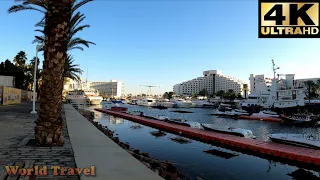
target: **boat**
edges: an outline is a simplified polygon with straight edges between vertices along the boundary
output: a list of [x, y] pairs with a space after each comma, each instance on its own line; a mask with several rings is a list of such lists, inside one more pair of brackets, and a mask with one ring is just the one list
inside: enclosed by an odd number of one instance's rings
[[172, 100], [173, 104], [173, 107], [176, 108], [190, 108], [192, 106], [192, 102], [190, 100], [189, 102], [183, 99], [174, 99]]
[[133, 105], [137, 105], [137, 101], [138, 100], [134, 99], [133, 100], [132, 99], [130, 104]]
[[211, 103], [205, 100], [196, 100], [192, 102], [195, 103], [195, 107], [200, 108], [210, 108], [214, 107], [214, 104]]
[[219, 116], [232, 117], [238, 117], [242, 115], [246, 115], [245, 116], [249, 115], [249, 113], [247, 111], [239, 109], [233, 109], [225, 111], [221, 111], [217, 109], [217, 110], [214, 111], [213, 115]]
[[173, 103], [171, 102], [169, 101], [171, 100], [165, 99], [161, 99], [157, 100], [157, 105], [162, 106], [168, 108], [172, 108], [173, 107]]
[[222, 112], [229, 111], [233, 110], [232, 109], [230, 104], [227, 104], [221, 103], [217, 109]]
[[273, 134], [269, 135], [269, 139], [274, 142], [287, 144], [299, 146], [308, 147], [313, 148], [320, 149], [320, 140], [319, 136], [303, 134], [292, 134], [281, 133], [277, 134]]
[[280, 116], [282, 120], [281, 122], [282, 124], [286, 124], [300, 126], [307, 126], [311, 127], [316, 126], [320, 119], [320, 116], [318, 115], [314, 115], [298, 114], [294, 114], [296, 115], [288, 116], [282, 115]]
[[145, 98], [137, 100], [137, 105], [151, 107], [158, 105], [157, 104], [156, 100], [152, 98]]
[[275, 116], [277, 118], [281, 116], [277, 114], [277, 113], [265, 111], [261, 111], [258, 113], [252, 113], [251, 116], [265, 118], [270, 117], [274, 118]]
[[65, 98], [67, 103], [71, 104], [84, 105], [89, 105], [90, 101], [90, 100], [86, 94], [85, 94], [83, 90], [72, 90], [74, 91], [69, 91]]
[[204, 129], [204, 130], [216, 132], [220, 133], [229, 134], [242, 137], [248, 138], [252, 138], [252, 139], [256, 138], [253, 134], [251, 130], [244, 129], [240, 128], [235, 128], [229, 127], [217, 128], [213, 127], [213, 124], [205, 124], [201, 123], [201, 125]]
[[157, 116], [159, 117], [155, 119], [157, 119], [161, 121], [162, 121], [175, 124], [181, 125], [185, 126], [199, 129], [203, 129], [200, 123], [191, 121], [189, 121], [182, 119], [168, 118], [170, 117], [159, 115], [161, 116]]
[[249, 94], [248, 99], [240, 103], [243, 109], [255, 109], [256, 107], [271, 108], [278, 112], [295, 108], [302, 107], [306, 105], [305, 101], [306, 95], [306, 88], [302, 87], [296, 87], [294, 84], [294, 74], [286, 74], [284, 78], [280, 78], [280, 74], [276, 78], [276, 70], [280, 69], [275, 67], [274, 59], [272, 60], [273, 78], [267, 78], [262, 75], [258, 75], [254, 76], [252, 73], [250, 76], [250, 83], [253, 88], [258, 88], [257, 90], [255, 89], [252, 90], [251, 94]]
[[86, 89], [88, 90], [84, 90], [83, 89], [85, 96], [86, 94], [89, 99], [91, 105], [100, 105], [103, 99], [101, 95], [100, 97], [98, 92], [99, 91], [97, 91], [93, 89]]

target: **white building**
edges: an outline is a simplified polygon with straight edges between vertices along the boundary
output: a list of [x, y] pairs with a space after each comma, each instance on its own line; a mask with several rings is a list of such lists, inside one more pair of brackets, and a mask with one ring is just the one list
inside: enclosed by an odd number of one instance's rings
[[294, 80], [294, 86], [297, 88], [305, 87], [305, 82], [309, 81], [313, 81], [314, 83], [318, 83], [318, 82], [320, 79], [320, 78], [309, 78], [305, 79], [298, 79]]
[[[316, 78], [298, 79], [294, 79], [295, 74], [284, 74], [286, 75], [278, 76], [278, 82], [277, 89], [280, 90], [290, 89], [297, 88], [306, 88], [305, 83], [306, 82], [311, 80], [312, 81], [316, 84], [319, 79], [320, 81], [320, 78]], [[251, 93], [256, 94], [267, 93], [265, 92], [270, 91], [271, 82], [272, 78], [265, 77], [264, 75], [256, 75], [250, 74], [249, 81], [250, 79], [250, 83]]]
[[244, 83], [240, 80], [233, 77], [227, 76], [222, 74], [222, 72], [218, 70], [209, 70], [203, 72], [203, 77], [199, 77], [173, 86], [173, 91], [178, 95], [192, 95], [193, 93], [198, 94], [202, 89], [206, 89], [210, 95], [217, 92], [221, 90], [225, 91], [225, 92], [231, 89], [237, 94], [242, 92], [242, 88]]
[[105, 95], [118, 98], [122, 96], [124, 96], [124, 84], [125, 83], [114, 80], [109, 81], [111, 82], [94, 82], [96, 81], [90, 82], [90, 87], [94, 89], [100, 91], [98, 92], [103, 92]]

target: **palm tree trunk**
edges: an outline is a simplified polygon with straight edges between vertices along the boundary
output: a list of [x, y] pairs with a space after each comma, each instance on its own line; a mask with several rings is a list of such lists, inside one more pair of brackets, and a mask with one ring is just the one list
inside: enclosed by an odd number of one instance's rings
[[38, 145], [64, 145], [64, 139], [62, 135], [62, 130], [63, 120], [61, 117], [62, 93], [63, 87], [63, 82], [64, 62], [67, 56], [67, 47], [70, 30], [70, 25], [71, 11], [74, 0], [50, 0], [48, 3], [48, 10], [46, 14], [46, 24], [44, 30], [46, 36], [45, 41], [43, 72], [43, 80], [40, 93], [40, 106], [38, 119], [35, 121], [36, 125], [35, 130], [35, 138]]

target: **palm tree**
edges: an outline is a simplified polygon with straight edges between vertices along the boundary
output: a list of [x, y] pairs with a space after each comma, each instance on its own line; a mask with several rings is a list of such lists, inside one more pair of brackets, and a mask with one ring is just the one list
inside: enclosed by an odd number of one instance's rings
[[26, 54], [24, 51], [20, 51], [14, 58], [14, 60], [13, 60], [16, 66], [23, 68], [25, 68], [26, 63], [27, 59]]
[[247, 92], [249, 91], [248, 84], [243, 84], [243, 88], [245, 99], [247, 99]]
[[226, 94], [223, 90], [220, 90], [215, 94], [221, 98], [219, 99], [223, 99], [224, 98]]
[[[9, 13], [28, 9], [40, 11], [45, 13], [45, 22], [44, 31], [45, 36], [44, 47], [44, 60], [42, 76], [42, 81], [40, 95], [40, 104], [39, 115], [36, 121], [35, 134], [35, 138], [38, 145], [64, 145], [64, 139], [62, 133], [63, 120], [61, 116], [62, 95], [63, 85], [64, 64], [67, 57], [67, 52], [71, 29], [71, 19], [74, 11], [84, 4], [93, 0], [84, 0], [75, 5], [75, 0], [67, 0], [63, 1], [57, 0], [45, 0], [41, 1], [29, 0], [21, 0], [23, 1], [22, 5], [9, 8]], [[43, 7], [46, 11], [39, 10], [38, 7]]]
[[69, 78], [73, 80], [80, 80], [80, 76], [78, 75], [81, 75], [83, 71], [80, 69], [78, 64], [73, 64], [74, 60], [72, 56], [69, 54], [66, 59], [64, 65], [64, 78]]

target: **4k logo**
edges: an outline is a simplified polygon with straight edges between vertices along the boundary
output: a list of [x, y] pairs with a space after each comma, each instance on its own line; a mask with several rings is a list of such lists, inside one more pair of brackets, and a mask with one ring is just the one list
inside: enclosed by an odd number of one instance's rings
[[284, 0], [280, 1], [274, 0], [259, 0], [259, 38], [320, 38], [319, 29], [319, 0], [295, 1]]

